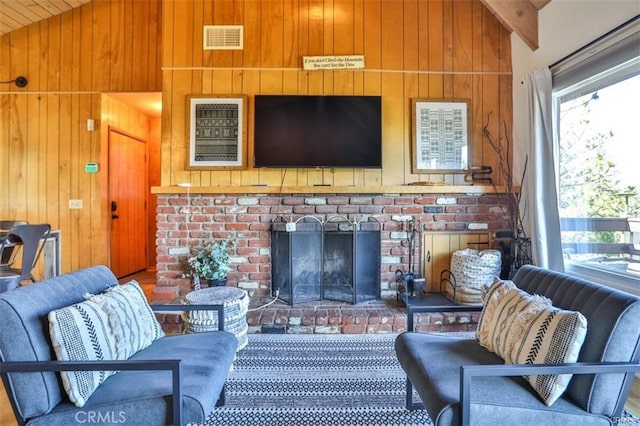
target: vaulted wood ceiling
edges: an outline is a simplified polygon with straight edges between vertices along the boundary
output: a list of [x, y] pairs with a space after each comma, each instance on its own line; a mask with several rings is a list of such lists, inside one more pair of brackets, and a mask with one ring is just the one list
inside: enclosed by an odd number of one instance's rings
[[0, 0], [0, 35], [4, 34], [38, 21], [57, 15], [91, 1], [92, 0]]
[[[552, 0], [480, 0], [510, 32], [516, 32], [532, 50], [538, 49], [538, 11]], [[30, 24], [56, 15], [91, 1], [92, 0], [0, 0], [0, 35], [4, 34]]]

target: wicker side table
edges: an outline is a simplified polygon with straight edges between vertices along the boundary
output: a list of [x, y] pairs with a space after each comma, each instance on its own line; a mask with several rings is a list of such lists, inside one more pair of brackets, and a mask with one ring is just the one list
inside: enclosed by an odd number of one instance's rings
[[[246, 315], [249, 303], [249, 297], [246, 291], [233, 287], [212, 287], [198, 290], [188, 293], [185, 297], [187, 304], [224, 304], [224, 329], [234, 334], [238, 341], [238, 350], [244, 349], [248, 342], [247, 334], [248, 326], [246, 319]], [[216, 311], [191, 311], [182, 313], [182, 318], [186, 327], [186, 332], [218, 331], [218, 315]]]

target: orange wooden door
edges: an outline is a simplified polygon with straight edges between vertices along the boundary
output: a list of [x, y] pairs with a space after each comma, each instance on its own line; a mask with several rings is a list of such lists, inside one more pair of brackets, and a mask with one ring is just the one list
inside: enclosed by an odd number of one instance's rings
[[115, 275], [119, 278], [146, 269], [147, 265], [147, 232], [148, 226], [147, 203], [147, 146], [146, 142], [110, 128], [109, 133], [109, 206], [111, 210], [110, 266]]

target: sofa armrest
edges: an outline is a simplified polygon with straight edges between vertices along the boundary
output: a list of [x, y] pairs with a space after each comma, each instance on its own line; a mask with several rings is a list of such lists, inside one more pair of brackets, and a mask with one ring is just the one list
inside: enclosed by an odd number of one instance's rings
[[[172, 396], [173, 424], [178, 425], [182, 424], [182, 384], [181, 377], [182, 367], [180, 359], [168, 359], [164, 360], [130, 360], [116, 361], [112, 360], [102, 361], [22, 361], [0, 362], [0, 374], [6, 390], [9, 392], [10, 386], [7, 373], [32, 372], [53, 371], [51, 372], [70, 371], [89, 371], [112, 370], [171, 370], [172, 376]], [[14, 400], [10, 398], [16, 417], [19, 412], [14, 404]]]
[[218, 317], [218, 328], [220, 331], [224, 331], [224, 305], [214, 305], [192, 304], [152, 304], [150, 306], [154, 312], [168, 312], [172, 311], [176, 312], [191, 311], [217, 311]]
[[640, 361], [634, 361], [632, 362], [575, 363], [555, 364], [516, 364], [473, 365], [460, 367], [460, 425], [465, 426], [470, 426], [471, 382], [472, 377], [497, 377], [550, 374], [590, 374], [627, 373], [640, 372]]

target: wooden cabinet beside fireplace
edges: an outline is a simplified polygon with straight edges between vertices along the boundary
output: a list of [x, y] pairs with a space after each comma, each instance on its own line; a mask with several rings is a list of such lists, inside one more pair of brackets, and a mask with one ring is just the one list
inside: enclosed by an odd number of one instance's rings
[[458, 232], [454, 233], [440, 232], [424, 232], [422, 236], [423, 241], [422, 245], [423, 271], [425, 279], [426, 291], [431, 292], [439, 292], [439, 283], [441, 270], [449, 269], [451, 256], [454, 251], [467, 248], [471, 248], [481, 250], [492, 248], [492, 233], [487, 231], [483, 232]]

